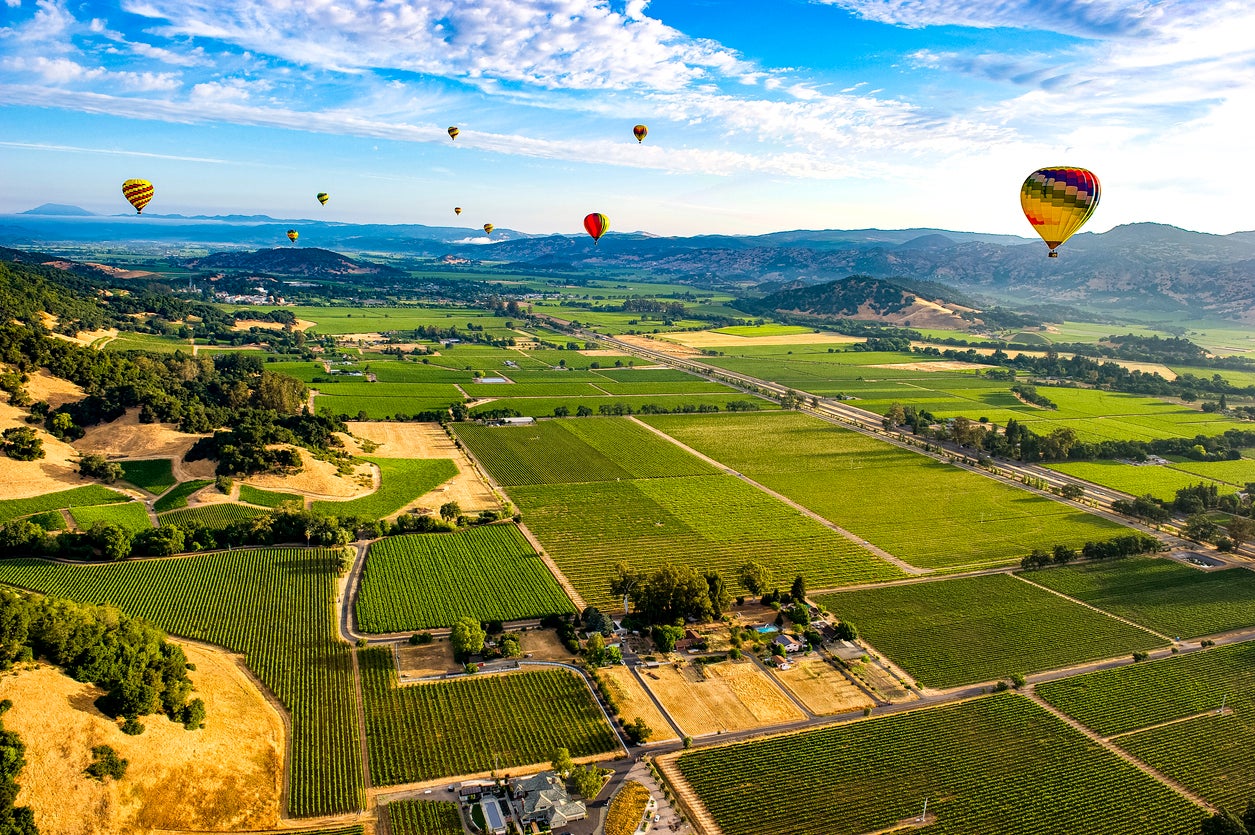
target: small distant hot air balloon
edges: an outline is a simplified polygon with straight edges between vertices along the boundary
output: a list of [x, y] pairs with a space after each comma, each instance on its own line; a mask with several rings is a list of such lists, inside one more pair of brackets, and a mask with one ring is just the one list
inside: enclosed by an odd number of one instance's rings
[[1072, 167], [1051, 167], [1039, 169], [1028, 176], [1021, 189], [1021, 202], [1025, 216], [1049, 247], [1049, 257], [1058, 257], [1057, 248], [1081, 228], [1094, 212], [1100, 197], [1100, 184], [1098, 178], [1087, 169]]
[[123, 183], [122, 190], [124, 196], [136, 210], [138, 214], [142, 213], [143, 208], [148, 204], [154, 195], [154, 188], [152, 182], [142, 179], [128, 179]]
[[633, 134], [640, 144], [643, 140], [648, 134], [648, 127], [642, 124], [637, 124], [633, 129]]
[[316, 195], [316, 199], [323, 205], [326, 205], [329, 199], [329, 195], [324, 192], [320, 192]]
[[298, 240], [299, 234], [296, 229], [289, 229], [286, 234], [290, 241], [294, 243]]
[[447, 131], [452, 141], [456, 139], [460, 132], [459, 128], [455, 126], [450, 126]]
[[460, 207], [455, 207], [454, 210], [456, 215], [460, 215], [462, 212], [462, 208]]
[[491, 235], [495, 227], [492, 223], [487, 223], [482, 227], [487, 235]]
[[599, 242], [600, 237], [609, 229], [610, 224], [608, 219], [604, 214], [598, 213], [591, 213], [584, 218], [584, 227], [589, 235], [593, 238], [595, 245]]

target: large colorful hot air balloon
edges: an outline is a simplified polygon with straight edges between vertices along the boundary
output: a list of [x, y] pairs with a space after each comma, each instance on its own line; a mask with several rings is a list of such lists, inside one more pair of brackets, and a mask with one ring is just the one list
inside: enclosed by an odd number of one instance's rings
[[462, 208], [460, 207], [455, 207], [454, 210], [456, 215], [460, 215], [462, 212]]
[[487, 223], [482, 227], [487, 235], [491, 235], [495, 227], [492, 223]]
[[138, 214], [142, 213], [143, 208], [148, 204], [154, 195], [154, 188], [152, 182], [142, 179], [128, 179], [123, 183], [122, 190], [124, 196], [136, 210]]
[[460, 132], [459, 128], [455, 126], [450, 126], [447, 131], [452, 141], [456, 139]]
[[320, 192], [316, 195], [316, 199], [323, 205], [326, 205], [329, 199], [329, 195], [324, 192]]
[[1028, 176], [1021, 189], [1021, 203], [1027, 219], [1049, 247], [1049, 257], [1058, 257], [1057, 248], [1081, 228], [1093, 213], [1100, 199], [1100, 184], [1098, 178], [1087, 169], [1072, 167], [1051, 167], [1039, 169]]
[[598, 213], [591, 213], [584, 218], [584, 227], [588, 233], [594, 240], [595, 244], [599, 243], [599, 239], [608, 230], [610, 225], [608, 219], [604, 214]]
[[648, 134], [648, 127], [642, 124], [637, 124], [633, 129], [633, 134], [640, 144], [643, 140]]
[[289, 229], [286, 234], [290, 241], [294, 243], [298, 240], [299, 234], [296, 229]]

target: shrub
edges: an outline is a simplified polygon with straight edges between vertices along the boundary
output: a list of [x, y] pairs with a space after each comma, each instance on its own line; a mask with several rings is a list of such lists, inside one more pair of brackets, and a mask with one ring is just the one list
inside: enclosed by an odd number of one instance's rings
[[107, 745], [100, 745], [92, 748], [93, 761], [84, 772], [96, 780], [102, 781], [107, 777], [118, 780], [123, 777], [127, 769], [128, 761], [119, 757], [114, 749]]

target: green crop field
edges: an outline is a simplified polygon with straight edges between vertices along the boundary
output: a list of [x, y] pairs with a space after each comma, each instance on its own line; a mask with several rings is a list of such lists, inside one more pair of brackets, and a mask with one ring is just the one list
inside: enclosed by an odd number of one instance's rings
[[352, 516], [374, 519], [382, 519], [396, 513], [456, 475], [458, 471], [456, 464], [450, 459], [408, 459], [365, 457], [361, 459], [375, 464], [380, 468], [381, 484], [377, 491], [361, 498], [341, 501], [315, 501], [312, 505], [313, 512], [341, 517]]
[[619, 418], [580, 418], [539, 422], [533, 425], [496, 427], [471, 424], [454, 424], [454, 431], [495, 479], [504, 486], [602, 481], [638, 478], [713, 474], [715, 469], [632, 421]]
[[731, 581], [737, 567], [750, 559], [768, 566], [777, 584], [786, 587], [801, 573], [812, 589], [899, 578], [903, 573], [846, 538], [731, 475], [715, 475], [512, 487], [510, 491], [528, 525], [587, 603], [604, 608], [619, 608], [608, 587], [608, 569], [619, 561], [639, 570], [655, 570], [667, 561], [705, 571], [719, 570]]
[[159, 513], [180, 508], [187, 507], [189, 496], [197, 491], [214, 483], [212, 480], [195, 480], [181, 483], [167, 492], [155, 501], [153, 505], [154, 510]]
[[70, 508], [70, 513], [77, 527], [83, 530], [87, 530], [97, 523], [104, 523], [116, 525], [131, 533], [151, 528], [152, 523], [144, 505], [138, 501], [116, 504]]
[[348, 648], [336, 639], [333, 603], [337, 589], [336, 552], [322, 549], [280, 548], [215, 553], [181, 558], [121, 562], [102, 566], [72, 566], [31, 559], [0, 560], [0, 582], [77, 600], [112, 604], [127, 613], [147, 619], [174, 634], [217, 644], [245, 655], [249, 667], [292, 713], [289, 811], [298, 816], [322, 815], [364, 809], [360, 746], [355, 719], [352, 662]]
[[729, 402], [737, 401], [751, 403], [759, 410], [778, 410], [779, 406], [773, 402], [731, 391], [728, 395], [700, 394], [645, 395], [606, 395], [594, 397], [551, 397], [517, 398], [503, 397], [469, 408], [472, 416], [488, 411], [511, 408], [526, 417], [552, 417], [556, 408], [565, 407], [573, 417], [581, 406], [586, 406], [600, 416], [604, 407], [609, 415], [646, 414], [660, 410], [667, 412], [696, 412], [701, 406], [719, 411], [727, 410]]
[[399, 686], [390, 650], [372, 647], [359, 652], [371, 775], [375, 785], [389, 785], [547, 762], [557, 747], [568, 747], [573, 758], [615, 750], [618, 742], [583, 679], [566, 670], [552, 669], [457, 679], [444, 682]]
[[162, 353], [173, 353], [177, 351], [181, 351], [191, 356], [192, 348], [189, 340], [137, 332], [122, 332], [115, 338], [108, 340], [103, 346], [106, 351], [128, 351], [132, 350]]
[[[936, 819], [920, 831], [942, 835], [1101, 833], [1108, 835], [1196, 835], [1205, 812], [1020, 695], [1005, 694], [938, 708], [683, 754], [678, 767], [726, 835], [851, 835], [888, 829], [921, 813], [925, 798]], [[797, 791], [781, 791], [782, 786], [802, 787]]]
[[736, 326], [725, 327], [714, 330], [715, 333], [752, 338], [757, 337], [808, 334], [816, 332], [815, 329], [801, 326], [794, 326], [771, 323], [762, 325]]
[[1194, 482], [1210, 480], [1225, 482], [1233, 487], [1221, 486], [1221, 492], [1233, 492], [1234, 487], [1244, 489], [1248, 483], [1255, 482], [1255, 460], [1244, 458], [1240, 460], [1207, 462], [1183, 461], [1174, 462], [1171, 466], [1175, 469], [1191, 474]]
[[42, 528], [47, 532], [65, 530], [67, 526], [64, 516], [59, 510], [54, 510], [50, 511], [44, 511], [24, 518]]
[[[1050, 469], [1106, 487], [1136, 496], [1150, 495], [1165, 501], [1172, 501], [1177, 490], [1208, 480], [1172, 467], [1152, 465], [1138, 465], [1109, 461], [1087, 461], [1046, 464]], [[1234, 492], [1234, 487], [1218, 484], [1219, 492]]]
[[276, 508], [282, 505], [293, 503], [303, 507], [304, 501], [303, 496], [296, 494], [264, 490], [245, 484], [240, 484], [239, 501], [268, 508]]
[[691, 447], [782, 494], [913, 565], [934, 568], [1015, 562], [1033, 550], [1060, 544], [1078, 546], [1087, 541], [1107, 539], [1128, 530], [1102, 518], [1024, 491], [800, 414], [780, 413], [744, 415], [650, 416], [641, 419]]
[[461, 835], [464, 831], [458, 804], [453, 802], [414, 800], [389, 801], [385, 806], [389, 832], [393, 835]]
[[131, 497], [98, 485], [87, 485], [82, 487], [27, 498], [0, 500], [0, 522], [52, 510], [99, 505], [130, 501]]
[[471, 616], [480, 621], [507, 621], [573, 611], [573, 607], [546, 566], [514, 525], [489, 525], [453, 533], [423, 534], [385, 538], [371, 545], [362, 576], [356, 611], [361, 630], [372, 633], [409, 631], [451, 625], [460, 617]]
[[1037, 672], [1162, 646], [1167, 643], [1146, 631], [1111, 618], [1004, 574], [999, 574], [834, 593], [818, 596], [819, 601], [839, 618], [854, 623], [870, 644], [890, 658], [926, 687], [943, 688], [1004, 678], [1013, 674]]
[[155, 495], [159, 495], [177, 483], [170, 459], [150, 459], [119, 462], [123, 470], [124, 478], [132, 484]]
[[1024, 575], [1031, 581], [1076, 598], [1094, 606], [1173, 637], [1196, 637], [1255, 626], [1255, 572], [1240, 568], [1218, 571], [1203, 571], [1169, 559], [1137, 558], [1036, 571]]
[[[1114, 742], [1211, 801], [1239, 814], [1255, 792], [1255, 643], [1240, 643], [1038, 685], [1039, 695], [1104, 736], [1118, 735]], [[1221, 704], [1230, 710], [1220, 715]]]
[[454, 403], [462, 403], [465, 398], [452, 387], [441, 386], [439, 392], [417, 391], [410, 395], [398, 396], [366, 396], [354, 395], [344, 396], [321, 393], [315, 397], [315, 412], [320, 413], [326, 412], [334, 416], [347, 415], [349, 419], [357, 419], [364, 413], [368, 420], [380, 420], [410, 418], [426, 411], [445, 411]]
[[161, 523], [191, 526], [201, 525], [213, 529], [225, 528], [235, 522], [256, 517], [267, 513], [263, 509], [235, 503], [214, 503], [191, 508], [186, 508], [162, 513], [158, 518]]

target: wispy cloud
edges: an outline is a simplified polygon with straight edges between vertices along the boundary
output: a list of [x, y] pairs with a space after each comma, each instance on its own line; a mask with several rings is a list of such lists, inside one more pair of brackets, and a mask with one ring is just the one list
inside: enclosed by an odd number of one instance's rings
[[1066, 33], [1091, 38], [1140, 37], [1153, 33], [1166, 19], [1202, 5], [1191, 0], [1176, 2], [1154, 2], [1150, 0], [992, 0], [988, 3], [969, 0], [818, 0], [845, 9], [868, 20], [913, 28], [933, 26], [958, 26], [976, 28], [1014, 28]]
[[26, 150], [99, 154], [118, 156], [146, 158], [212, 164], [227, 164], [227, 160], [211, 158], [153, 153], [119, 149], [85, 147], [38, 143], [28, 143], [5, 141], [0, 141], [0, 147], [7, 147]]

